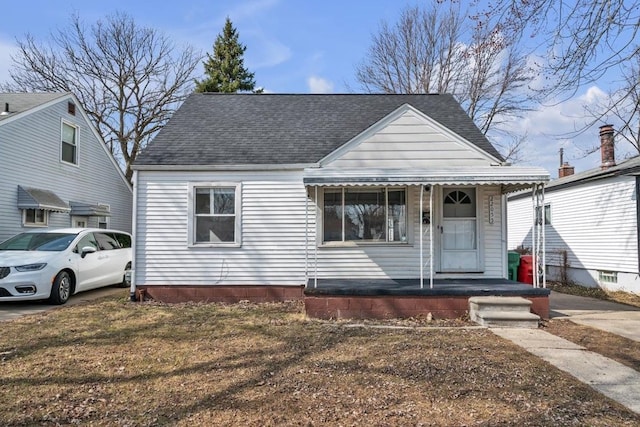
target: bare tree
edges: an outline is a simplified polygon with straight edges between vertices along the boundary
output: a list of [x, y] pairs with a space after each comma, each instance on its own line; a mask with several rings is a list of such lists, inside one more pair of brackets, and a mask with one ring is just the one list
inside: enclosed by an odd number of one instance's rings
[[[640, 155], [640, 55], [622, 66], [623, 81], [617, 89], [609, 93], [604, 100], [593, 106], [584, 106], [588, 118], [584, 127], [586, 129], [605, 122], [616, 124], [616, 145], [621, 145], [622, 140], [630, 146], [632, 155]], [[599, 145], [595, 145], [584, 150], [587, 155], [600, 149]]]
[[492, 3], [487, 13], [493, 16], [499, 16], [503, 31], [513, 37], [524, 35], [530, 39], [541, 40], [548, 53], [546, 57], [545, 71], [547, 84], [544, 90], [545, 95], [552, 93], [573, 95], [580, 85], [598, 80], [612, 67], [616, 67], [640, 54], [640, 47], [637, 43], [640, 27], [640, 0], [610, 0], [606, 1], [578, 0], [569, 1], [563, 0], [499, 0]]
[[137, 26], [131, 17], [123, 13], [117, 13], [93, 24], [88, 29], [76, 14], [71, 17], [71, 25], [52, 34], [48, 44], [40, 44], [28, 33], [23, 40], [18, 40], [18, 53], [12, 58], [14, 63], [10, 75], [13, 81], [2, 86], [2, 90], [31, 92], [62, 91], [75, 93], [105, 141], [110, 144], [113, 153], [123, 159], [126, 177], [131, 181], [132, 173], [131, 166], [139, 152], [166, 122], [179, 104], [193, 89], [193, 73], [202, 56], [189, 46], [179, 51], [169, 39], [154, 29]]
[[[516, 40], [503, 36], [499, 25], [491, 22], [488, 15], [468, 16], [455, 1], [447, 4], [435, 4], [429, 8], [411, 7], [404, 10], [395, 25], [381, 24], [379, 33], [374, 36], [366, 58], [356, 70], [356, 78], [366, 91], [388, 93], [451, 93], [461, 104], [483, 133], [499, 132], [502, 121], [511, 120], [532, 108], [527, 92], [527, 83], [532, 80], [532, 73], [527, 64], [526, 57], [520, 54], [515, 45]], [[516, 158], [525, 139], [515, 137], [510, 139], [513, 144], [501, 148], [512, 160]]]

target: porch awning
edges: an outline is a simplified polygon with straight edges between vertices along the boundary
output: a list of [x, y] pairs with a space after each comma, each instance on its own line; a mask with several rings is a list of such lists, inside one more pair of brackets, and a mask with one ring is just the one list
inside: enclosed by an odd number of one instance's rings
[[314, 186], [360, 186], [383, 185], [503, 185], [503, 192], [511, 192], [548, 182], [550, 177], [548, 172], [542, 168], [531, 167], [495, 166], [483, 167], [450, 168], [434, 169], [383, 169], [361, 168], [342, 169], [332, 168], [305, 168], [303, 180], [305, 185]]
[[70, 201], [71, 211], [71, 215], [78, 216], [103, 216], [101, 217], [111, 216], [110, 210], [109, 206], [96, 204], [92, 204]]
[[18, 208], [23, 209], [40, 209], [57, 212], [70, 212], [70, 207], [59, 197], [51, 191], [42, 189], [18, 186]]

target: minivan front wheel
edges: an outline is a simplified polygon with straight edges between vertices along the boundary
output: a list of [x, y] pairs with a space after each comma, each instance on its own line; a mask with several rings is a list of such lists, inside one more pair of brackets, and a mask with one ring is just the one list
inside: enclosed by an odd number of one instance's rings
[[71, 294], [71, 278], [68, 272], [62, 270], [55, 278], [53, 282], [49, 299], [49, 302], [53, 304], [60, 305], [65, 304], [68, 300]]

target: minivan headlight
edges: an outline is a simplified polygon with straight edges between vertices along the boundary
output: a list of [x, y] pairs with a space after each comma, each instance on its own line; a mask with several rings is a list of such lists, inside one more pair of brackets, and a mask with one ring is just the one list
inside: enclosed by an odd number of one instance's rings
[[33, 263], [35, 264], [30, 264], [18, 266], [15, 266], [15, 269], [20, 272], [26, 272], [42, 270], [47, 264], [45, 263]]

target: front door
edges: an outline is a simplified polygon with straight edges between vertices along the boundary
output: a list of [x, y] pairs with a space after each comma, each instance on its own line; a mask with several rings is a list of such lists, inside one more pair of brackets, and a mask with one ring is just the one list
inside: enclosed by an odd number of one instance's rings
[[441, 256], [441, 272], [475, 272], [479, 270], [478, 259], [478, 245], [476, 188], [443, 188], [442, 201]]

